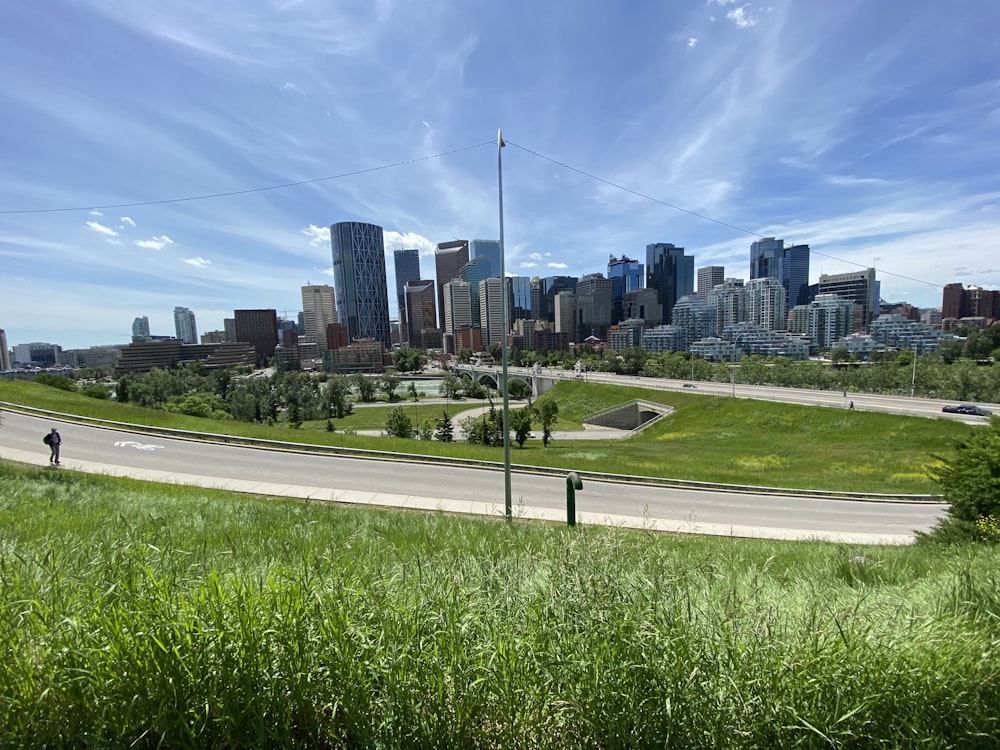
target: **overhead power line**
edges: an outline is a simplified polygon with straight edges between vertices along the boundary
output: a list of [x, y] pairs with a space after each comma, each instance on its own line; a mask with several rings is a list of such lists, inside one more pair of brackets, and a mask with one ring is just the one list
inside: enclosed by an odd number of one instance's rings
[[[601, 183], [630, 194], [669, 208], [734, 230], [755, 237], [763, 239], [765, 235], [676, 205], [614, 182], [538, 152], [505, 138], [505, 144], [519, 149], [534, 156]], [[914, 282], [936, 287], [943, 289], [943, 285], [908, 276], [883, 269], [877, 269], [881, 273]], [[814, 250], [810, 247], [810, 253], [822, 257], [862, 268], [870, 267], [864, 264], [830, 255]]]
[[155, 200], [85, 206], [26, 209], [0, 210], [0, 215], [58, 213], [137, 207], [181, 203], [264, 192], [328, 181], [380, 171], [438, 158], [495, 144], [494, 139], [484, 142], [447, 151], [418, 157], [368, 168], [350, 171], [328, 176], [292, 182], [232, 191]]

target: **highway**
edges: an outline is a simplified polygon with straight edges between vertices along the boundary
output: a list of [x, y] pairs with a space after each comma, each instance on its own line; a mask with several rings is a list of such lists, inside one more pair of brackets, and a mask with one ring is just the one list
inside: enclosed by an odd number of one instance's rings
[[[0, 458], [47, 466], [48, 450], [40, 438], [55, 424], [63, 437], [63, 464], [66, 469], [131, 476], [157, 481], [193, 484], [266, 494], [499, 516], [503, 511], [503, 473], [495, 470], [381, 459], [346, 458], [312, 453], [271, 450], [170, 438], [61, 422], [5, 411], [0, 429]], [[654, 487], [588, 480], [576, 496], [578, 517], [582, 523], [600, 523], [656, 530], [783, 539], [818, 539], [854, 543], [908, 543], [916, 530], [928, 530], [946, 509], [939, 503], [885, 502]], [[515, 473], [512, 480], [514, 513], [521, 517], [565, 521], [565, 477]]]

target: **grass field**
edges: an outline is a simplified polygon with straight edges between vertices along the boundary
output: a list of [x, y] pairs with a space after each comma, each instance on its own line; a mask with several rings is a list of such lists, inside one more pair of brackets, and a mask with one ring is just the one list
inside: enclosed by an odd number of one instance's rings
[[297, 503], [0, 465], [0, 747], [653, 748], [995, 747], [1000, 730], [1000, 557], [994, 547], [853, 547], [827, 544], [685, 538], [612, 529], [495, 521]]
[[[538, 439], [528, 441], [523, 449], [512, 449], [512, 463], [569, 469], [764, 486], [851, 491], [930, 494], [937, 490], [927, 471], [935, 462], [933, 456], [948, 452], [954, 442], [975, 428], [953, 421], [831, 409], [578, 382], [559, 383], [550, 394], [559, 402], [560, 418], [555, 430], [578, 428], [584, 417], [636, 397], [674, 406], [675, 413], [626, 441], [575, 441], [561, 438], [544, 449]], [[342, 434], [348, 420], [334, 420], [339, 432], [327, 433], [324, 420], [309, 423], [301, 429], [201, 419], [101, 401], [31, 383], [0, 381], [0, 400], [90, 416], [198, 431], [233, 434], [248, 437], [483, 460], [502, 461], [502, 451], [460, 443], [381, 438]], [[441, 408], [424, 403], [417, 408], [432, 416]], [[470, 407], [470, 402], [452, 402], [453, 414]]]

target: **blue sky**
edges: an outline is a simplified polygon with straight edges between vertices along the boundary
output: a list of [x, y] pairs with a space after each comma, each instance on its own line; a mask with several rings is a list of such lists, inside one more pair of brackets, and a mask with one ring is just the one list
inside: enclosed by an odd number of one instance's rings
[[[332, 282], [328, 225], [341, 220], [371, 221], [385, 227], [390, 289], [393, 248], [419, 247], [424, 277], [433, 277], [432, 245], [455, 238], [497, 238], [496, 131], [503, 127], [504, 212], [508, 272], [528, 276], [604, 272], [610, 254], [643, 258], [647, 242], [674, 242], [695, 255], [695, 265], [724, 264], [728, 276], [748, 276], [750, 235], [611, 187], [532, 153], [753, 233], [812, 244], [811, 277], [876, 265], [885, 299], [939, 306], [942, 284], [954, 281], [1000, 288], [1000, 45], [1000, 4], [994, 0], [875, 2], [692, 0], [564, 3], [409, 0], [170, 0], [8, 0], [0, 6], [0, 324], [12, 344], [46, 340], [68, 348], [127, 342], [133, 317], [148, 315], [153, 333], [174, 334], [172, 309], [179, 304], [195, 311], [200, 332], [219, 328], [235, 307], [270, 307], [293, 314], [301, 308], [301, 285]], [[296, 187], [207, 200], [112, 209], [29, 213], [16, 211], [145, 202], [242, 190], [376, 168], [477, 145], [445, 156]]]

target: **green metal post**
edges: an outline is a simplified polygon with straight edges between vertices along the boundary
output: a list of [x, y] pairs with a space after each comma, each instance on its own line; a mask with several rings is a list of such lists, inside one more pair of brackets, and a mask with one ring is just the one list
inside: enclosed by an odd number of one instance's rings
[[567, 476], [566, 480], [567, 492], [567, 521], [569, 526], [573, 527], [576, 523], [575, 496], [575, 490], [582, 489], [582, 481], [576, 472], [570, 472]]

